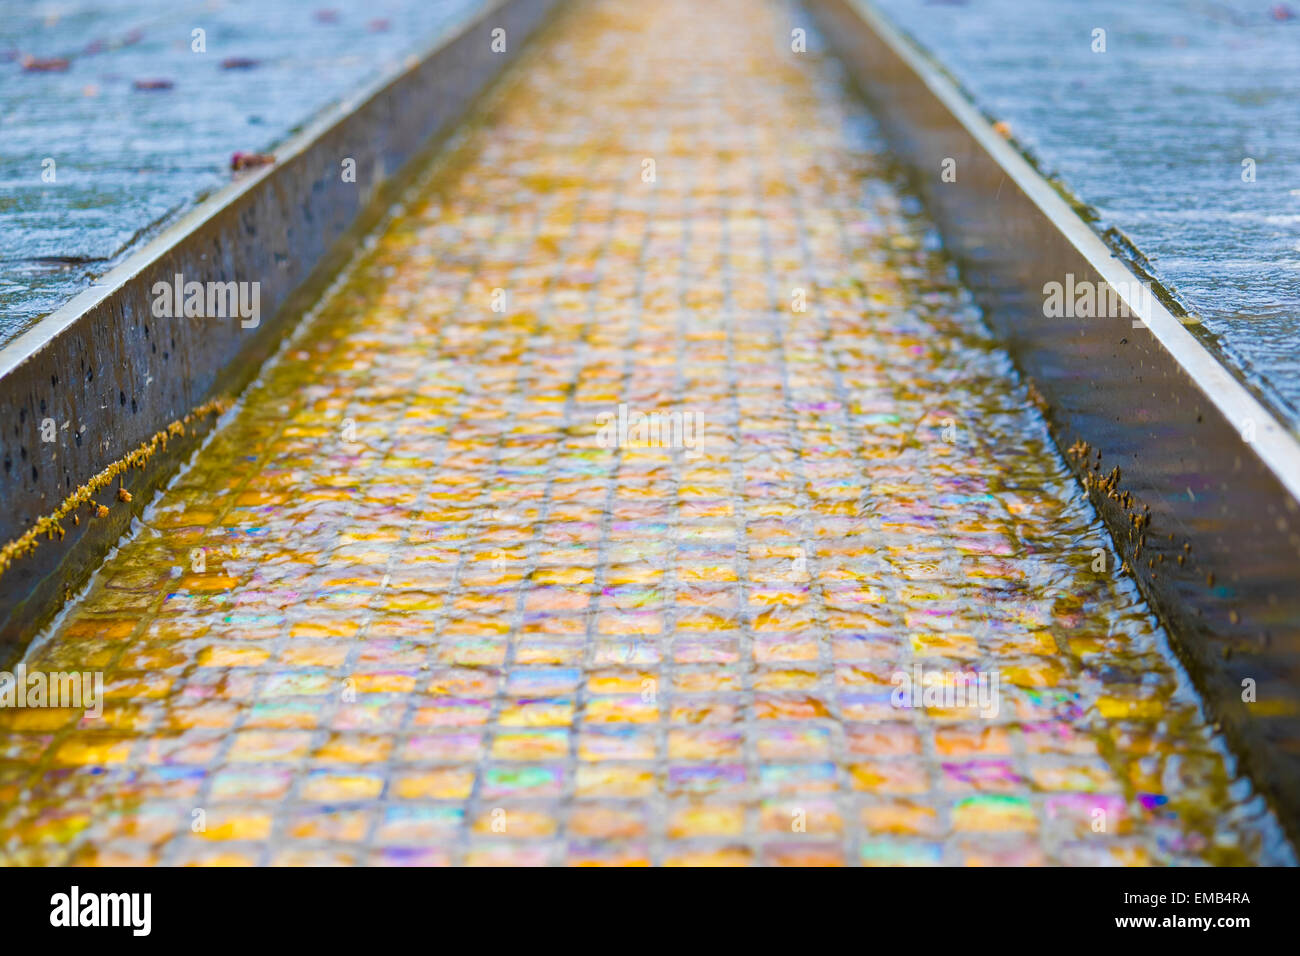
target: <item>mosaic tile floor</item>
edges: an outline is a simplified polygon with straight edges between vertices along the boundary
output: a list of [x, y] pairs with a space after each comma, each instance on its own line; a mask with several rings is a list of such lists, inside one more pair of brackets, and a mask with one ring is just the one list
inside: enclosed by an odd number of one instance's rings
[[[1249, 782], [1238, 778], [1135, 588], [1115, 572], [1105, 533], [1051, 446], [1042, 422], [931, 241], [930, 228], [888, 173], [878, 132], [820, 55], [790, 51], [799, 11], [758, 1], [627, 3], [579, 2], [525, 59], [259, 383], [27, 662], [28, 669], [102, 668], [110, 700], [99, 720], [60, 710], [0, 710], [0, 845], [5, 863], [875, 864], [1289, 862], [1292, 853]], [[964, 672], [996, 681], [995, 708], [896, 695], [900, 673], [958, 685]]]

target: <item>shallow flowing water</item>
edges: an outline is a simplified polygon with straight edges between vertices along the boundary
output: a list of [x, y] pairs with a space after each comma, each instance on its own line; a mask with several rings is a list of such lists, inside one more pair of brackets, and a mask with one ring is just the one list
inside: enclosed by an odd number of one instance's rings
[[803, 14], [771, 3], [666, 1], [654, 4], [580, 3], [541, 39], [258, 383], [53, 631], [27, 655], [28, 670], [103, 669], [108, 700], [100, 719], [54, 709], [0, 711], [0, 854], [7, 862], [316, 863], [823, 863], [872, 864], [1289, 862], [1291, 851], [1251, 784], [1238, 776], [1132, 582], [1118, 574], [1106, 533], [1051, 444], [1042, 420], [935, 245], [931, 227], [889, 174], [881, 136], [827, 60], [789, 47]]

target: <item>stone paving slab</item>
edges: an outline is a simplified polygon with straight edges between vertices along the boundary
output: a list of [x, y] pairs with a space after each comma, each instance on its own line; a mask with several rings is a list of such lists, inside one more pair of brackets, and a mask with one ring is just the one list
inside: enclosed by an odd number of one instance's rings
[[[94, 277], [105, 272], [146, 233], [161, 226], [228, 181], [234, 152], [266, 153], [324, 109], [424, 48], [484, 7], [486, 0], [374, 0], [363, 5], [331, 5], [325, 0], [181, 0], [76, 0], [57, 4], [9, 3], [0, 17], [0, 315], [0, 345], [80, 292]], [[194, 30], [204, 30], [200, 52]]]
[[1098, 229], [1116, 229], [1150, 260], [1151, 271], [1191, 309], [1228, 363], [1240, 370], [1295, 431], [1300, 432], [1300, 335], [1297, 319], [1300, 278], [1300, 4], [1258, 0], [1231, 3], [1196, 0], [1096, 0], [1076, 5], [1043, 0], [873, 0], [890, 18], [932, 55], [1041, 166], [1099, 214]]

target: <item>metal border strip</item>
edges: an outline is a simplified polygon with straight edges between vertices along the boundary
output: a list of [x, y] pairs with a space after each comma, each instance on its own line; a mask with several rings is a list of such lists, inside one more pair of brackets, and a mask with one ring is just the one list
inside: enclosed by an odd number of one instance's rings
[[[161, 232], [97, 282], [0, 350], [0, 543], [15, 540], [57, 507], [85, 482], [206, 402], [241, 390], [294, 322], [311, 295], [348, 258], [365, 226], [375, 223], [398, 191], [490, 82], [512, 61], [559, 0], [498, 0], [424, 51], [330, 109], [277, 149], [274, 164], [244, 173]], [[216, 417], [188, 425], [185, 437], [122, 479], [136, 504], [122, 508], [111, 489], [101, 499], [114, 504], [107, 518], [64, 523], [65, 536], [44, 541], [0, 576], [0, 663], [28, 641], [113, 546], [154, 489], [162, 484]], [[261, 320], [246, 328], [239, 318], [160, 318], [152, 315], [154, 285], [180, 275], [188, 282], [258, 282]], [[50, 418], [57, 427], [55, 442], [42, 441], [41, 423]], [[344, 182], [343, 160], [355, 161], [355, 182]], [[505, 51], [492, 50], [497, 29], [505, 30]]]
[[[1250, 776], [1269, 797], [1293, 840], [1300, 841], [1300, 445], [1293, 434], [1176, 318], [1039, 173], [990, 124], [949, 78], [867, 0], [807, 0], [823, 35], [872, 105], [892, 146], [936, 222], [993, 330], [1007, 346], [1048, 422], [1055, 440], [1110, 529], [1125, 565], [1172, 635], [1176, 650]], [[1047, 284], [1068, 282], [1117, 295], [1126, 307], [1103, 317], [1073, 318], [1045, 314]], [[955, 161], [956, 182], [943, 182], [944, 160]], [[1082, 546], [1076, 560], [1092, 561]]]

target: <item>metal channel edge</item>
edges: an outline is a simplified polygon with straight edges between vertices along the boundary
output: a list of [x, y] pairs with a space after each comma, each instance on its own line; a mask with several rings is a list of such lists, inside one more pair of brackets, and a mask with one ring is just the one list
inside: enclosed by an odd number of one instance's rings
[[[559, 0], [500, 0], [329, 110], [275, 149], [276, 163], [240, 176], [168, 226], [94, 284], [0, 350], [0, 544], [17, 539], [86, 482], [201, 405], [242, 390], [295, 321], [329, 271], [343, 264], [363, 222], [376, 222], [398, 189], [458, 122], [474, 99], [513, 61]], [[135, 504], [119, 505], [113, 486], [96, 497], [112, 506], [108, 518], [62, 522], [65, 536], [42, 540], [0, 576], [0, 661], [14, 657], [98, 565], [151, 495], [167, 480], [217, 418], [214, 414], [187, 426], [186, 436], [121, 478]], [[245, 329], [238, 318], [155, 318], [152, 287], [179, 274], [188, 282], [259, 282], [261, 320]], [[355, 160], [355, 182], [344, 182], [342, 163]], [[55, 422], [56, 441], [43, 441], [42, 422]], [[505, 29], [506, 51], [493, 51], [497, 29]]]
[[[1141, 591], [1171, 634], [1176, 650], [1245, 770], [1274, 807], [1294, 843], [1300, 837], [1300, 442], [1157, 299], [1134, 289], [1137, 278], [1051, 186], [989, 123], [946, 75], [867, 0], [806, 0], [822, 34], [869, 102], [992, 328], [1009, 350], [1070, 467], [1084, 484]], [[1135, 317], [1049, 318], [1044, 307], [1047, 283], [1067, 283], [1067, 276], [1117, 291]], [[944, 160], [955, 160], [956, 182], [943, 182]], [[1093, 560], [1087, 548], [1076, 559]]]

